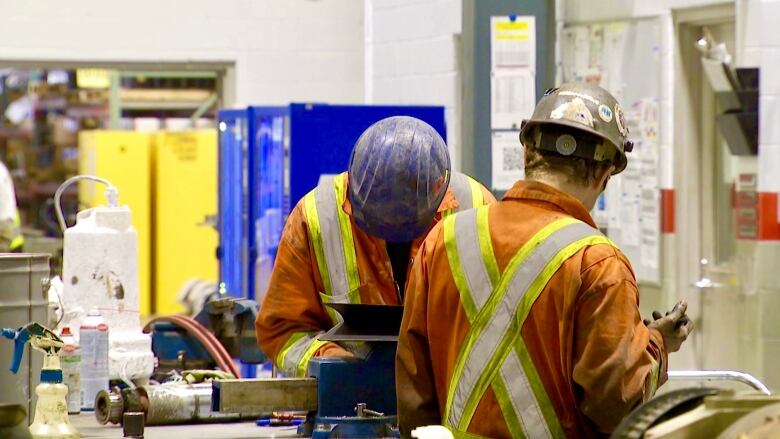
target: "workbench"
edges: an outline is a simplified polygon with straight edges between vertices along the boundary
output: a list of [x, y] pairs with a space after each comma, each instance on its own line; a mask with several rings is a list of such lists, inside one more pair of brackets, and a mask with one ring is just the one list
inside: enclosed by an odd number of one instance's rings
[[[194, 438], [211, 439], [237, 439], [297, 437], [297, 427], [259, 427], [253, 422], [246, 422], [201, 424], [196, 424], [165, 426], [145, 426], [144, 439], [190, 439]], [[92, 412], [75, 415], [70, 415], [71, 424], [76, 428], [84, 439], [110, 439], [123, 437], [123, 430], [121, 425], [99, 425]]]

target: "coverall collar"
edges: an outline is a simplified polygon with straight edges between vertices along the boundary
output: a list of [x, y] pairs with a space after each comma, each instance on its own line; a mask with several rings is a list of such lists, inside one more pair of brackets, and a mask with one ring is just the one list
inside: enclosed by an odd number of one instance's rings
[[553, 209], [563, 212], [595, 228], [597, 227], [591, 216], [583, 204], [574, 197], [551, 186], [534, 180], [519, 180], [513, 186], [505, 195], [502, 201], [517, 200], [528, 200], [537, 202], [541, 202], [548, 205], [552, 205]]

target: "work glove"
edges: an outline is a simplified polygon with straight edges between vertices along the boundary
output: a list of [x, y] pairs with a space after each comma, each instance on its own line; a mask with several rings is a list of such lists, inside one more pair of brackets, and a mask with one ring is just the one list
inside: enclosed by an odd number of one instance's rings
[[647, 319], [643, 321], [648, 328], [653, 328], [659, 331], [663, 339], [665, 348], [668, 353], [677, 352], [694, 328], [694, 322], [686, 315], [687, 307], [686, 301], [681, 301], [676, 304], [672, 310], [663, 315], [658, 311], [653, 311], [652, 315], [654, 320]]
[[190, 384], [206, 382], [207, 381], [217, 379], [217, 380], [224, 379], [236, 379], [231, 373], [215, 370], [188, 370], [182, 372], [182, 376], [185, 381]]

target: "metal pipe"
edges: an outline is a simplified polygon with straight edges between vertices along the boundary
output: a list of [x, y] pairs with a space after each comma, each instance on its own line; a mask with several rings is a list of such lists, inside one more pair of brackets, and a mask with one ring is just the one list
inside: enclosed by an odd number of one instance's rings
[[102, 424], [121, 422], [124, 412], [144, 412], [146, 425], [160, 425], [186, 423], [235, 421], [241, 419], [252, 419], [258, 417], [261, 413], [251, 412], [238, 414], [217, 412], [212, 410], [212, 383], [193, 384], [181, 383], [169, 383], [160, 385], [148, 386], [141, 386], [134, 389], [128, 389], [120, 390], [116, 388], [110, 392], [104, 391], [99, 392], [97, 396], [95, 414], [97, 420]]
[[669, 380], [684, 381], [702, 380], [707, 381], [736, 381], [747, 385], [767, 395], [771, 394], [770, 390], [759, 380], [755, 377], [747, 373], [737, 371], [721, 370], [685, 370], [683, 371], [668, 371], [668, 376]]

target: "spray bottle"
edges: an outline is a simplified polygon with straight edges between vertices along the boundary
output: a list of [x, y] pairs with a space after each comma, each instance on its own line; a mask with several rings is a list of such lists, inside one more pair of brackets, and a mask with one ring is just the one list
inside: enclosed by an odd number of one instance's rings
[[18, 329], [6, 328], [0, 328], [0, 335], [14, 341], [14, 355], [10, 370], [14, 373], [18, 372], [24, 352], [24, 347], [28, 343], [35, 349], [45, 354], [43, 367], [41, 371], [40, 379], [41, 383], [35, 388], [38, 399], [33, 422], [30, 426], [30, 433], [34, 439], [79, 439], [80, 435], [70, 423], [68, 418], [66, 397], [68, 392], [67, 386], [62, 383], [63, 377], [58, 353], [64, 345], [63, 340], [50, 330], [37, 323], [33, 322]]

